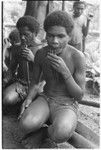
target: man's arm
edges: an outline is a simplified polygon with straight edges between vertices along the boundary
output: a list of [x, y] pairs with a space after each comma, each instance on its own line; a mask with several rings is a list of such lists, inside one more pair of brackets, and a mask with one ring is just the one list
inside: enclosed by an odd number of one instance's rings
[[92, 20], [93, 16], [93, 14], [89, 14], [85, 19], [84, 17], [84, 23], [82, 27], [82, 32], [84, 37], [86, 37], [88, 33], [90, 21]]
[[82, 27], [82, 31], [83, 35], [82, 42], [83, 43], [82, 50], [84, 53], [85, 49], [85, 40], [89, 30], [89, 25], [91, 20], [93, 16], [88, 15], [87, 18], [84, 19], [85, 21]]
[[26, 99], [26, 100], [29, 99], [32, 101], [35, 97], [38, 91], [39, 85], [39, 81], [41, 73], [42, 72], [41, 67], [39, 61], [40, 63], [40, 58], [39, 54], [40, 56], [39, 51], [36, 52], [38, 53], [36, 53], [33, 65], [33, 78], [32, 78], [29, 90], [28, 95]]
[[[85, 78], [86, 74], [85, 76], [86, 72], [86, 66], [85, 57], [83, 53], [81, 53], [80, 57], [78, 56], [74, 56], [73, 60], [74, 60], [75, 67], [75, 71], [73, 75], [73, 77], [75, 81], [75, 83], [79, 86], [81, 95], [80, 99], [79, 98], [79, 96], [77, 100], [79, 100], [81, 100], [84, 93], [85, 87]], [[75, 90], [74, 93], [76, 92]]]
[[39, 84], [40, 84], [39, 81], [41, 73], [41, 69], [38, 63], [34, 62], [33, 69], [33, 77], [31, 81], [31, 84], [29, 90], [28, 95], [26, 99], [30, 99], [32, 101], [34, 99], [38, 92]]
[[74, 71], [73, 77], [71, 74], [69, 70], [69, 68], [66, 68], [64, 72], [62, 73], [64, 80], [65, 78], [65, 84], [66, 82], [68, 92], [72, 98], [73, 97], [75, 100], [80, 101], [82, 99], [84, 91], [85, 85], [85, 59], [83, 54], [80, 55], [82, 55], [81, 57], [74, 55], [73, 58], [75, 69], [75, 73]]
[[90, 21], [91, 20], [87, 19], [87, 24], [82, 26], [82, 32], [84, 37], [86, 37], [88, 33]]
[[28, 93], [27, 97], [22, 105], [21, 112], [18, 118], [19, 119], [20, 119], [22, 115], [25, 110], [30, 104], [34, 99], [38, 93], [40, 85], [39, 81], [41, 73], [41, 68], [38, 62], [38, 54], [36, 53], [34, 62], [33, 67], [33, 78], [32, 78]]

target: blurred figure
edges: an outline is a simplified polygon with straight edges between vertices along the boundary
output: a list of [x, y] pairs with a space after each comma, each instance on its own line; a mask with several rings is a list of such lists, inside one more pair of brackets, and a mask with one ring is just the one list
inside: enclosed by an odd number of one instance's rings
[[13, 48], [15, 45], [19, 45], [20, 44], [20, 40], [19, 31], [16, 29], [15, 29], [12, 31], [11, 32], [8, 37], [9, 38], [5, 38], [4, 40], [3, 47], [3, 72], [7, 71], [9, 67], [10, 61], [11, 61]]
[[12, 54], [14, 50], [14, 48], [15, 46], [20, 44], [20, 38], [19, 31], [17, 29], [13, 29], [15, 30], [12, 30], [7, 39], [6, 37], [3, 42], [3, 89], [5, 87], [11, 75], [9, 71], [10, 64], [12, 59]]
[[71, 35], [71, 41], [70, 39], [69, 44], [73, 46], [79, 50], [84, 52], [85, 46], [85, 39], [88, 33], [89, 25], [91, 18], [92, 20], [93, 15], [89, 14], [91, 15], [86, 16], [84, 15], [84, 11], [86, 7], [86, 3], [83, 1], [75, 1], [73, 4], [73, 12], [72, 17], [74, 21], [74, 29]]

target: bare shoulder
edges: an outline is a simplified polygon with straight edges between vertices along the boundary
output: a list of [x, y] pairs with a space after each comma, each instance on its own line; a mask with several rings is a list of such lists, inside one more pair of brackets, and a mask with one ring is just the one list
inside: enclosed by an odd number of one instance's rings
[[39, 49], [38, 49], [36, 54], [42, 56], [46, 55], [47, 50], [47, 46], [46, 46], [44, 47], [43, 47]]
[[84, 53], [71, 46], [69, 46], [69, 50], [71, 54], [72, 61], [73, 61], [75, 65], [84, 64], [85, 66], [85, 55], [83, 54]]
[[43, 61], [46, 56], [47, 51], [47, 47], [42, 47], [41, 49], [37, 50], [36, 54], [35, 55], [35, 60], [40, 62], [40, 64], [42, 60]]

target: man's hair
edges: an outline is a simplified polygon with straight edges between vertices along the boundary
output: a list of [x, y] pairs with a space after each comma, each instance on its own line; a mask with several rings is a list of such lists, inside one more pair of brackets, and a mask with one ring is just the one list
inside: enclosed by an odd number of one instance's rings
[[63, 11], [55, 11], [51, 13], [46, 17], [46, 18], [44, 22], [44, 30], [47, 32], [50, 27], [55, 26], [60, 26], [65, 27], [67, 34], [71, 33], [72, 29], [73, 29], [74, 25], [73, 19], [71, 17], [67, 12]]
[[86, 2], [82, 1], [75, 1], [73, 4], [73, 8], [81, 4], [85, 5], [83, 6], [86, 7]]
[[18, 29], [19, 31], [19, 28], [27, 26], [31, 32], [33, 32], [37, 34], [38, 34], [40, 27], [39, 23], [38, 22], [34, 17], [26, 15], [27, 16], [24, 16], [20, 18], [19, 19], [16, 24], [16, 26]]
[[20, 41], [20, 37], [18, 29], [15, 29], [11, 31], [9, 35], [9, 40], [10, 38], [11, 42], [19, 43]]

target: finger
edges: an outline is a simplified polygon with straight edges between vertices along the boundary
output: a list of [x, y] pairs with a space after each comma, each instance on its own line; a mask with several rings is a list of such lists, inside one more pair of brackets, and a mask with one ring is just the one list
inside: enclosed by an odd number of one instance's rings
[[24, 51], [28, 52], [32, 51], [30, 49], [26, 49], [25, 47]]
[[50, 61], [54, 62], [59, 63], [59, 60], [56, 58], [49, 56], [46, 57], [50, 60], [48, 61]]
[[58, 71], [58, 67], [56, 65], [52, 64], [51, 63], [52, 68], [53, 68], [57, 71]]
[[18, 121], [22, 116], [22, 115], [24, 112], [26, 108], [24, 106], [21, 111], [19, 116], [18, 117]]
[[22, 53], [29, 54], [29, 51], [23, 50]]
[[21, 109], [21, 111], [19, 117], [19, 119], [22, 115], [25, 109], [25, 108], [24, 104]]
[[51, 50], [50, 54], [51, 53], [52, 54], [56, 54], [56, 51], [52, 49]]
[[25, 57], [29, 55], [26, 53], [22, 53], [22, 56], [26, 56]]
[[20, 114], [18, 117], [18, 121], [20, 119], [22, 115]]
[[50, 61], [51, 65], [52, 66], [57, 68], [58, 66], [59, 68], [59, 64], [56, 62]]
[[28, 108], [29, 104], [26, 104], [25, 109]]
[[22, 58], [27, 59], [27, 56], [26, 55], [22, 55]]

